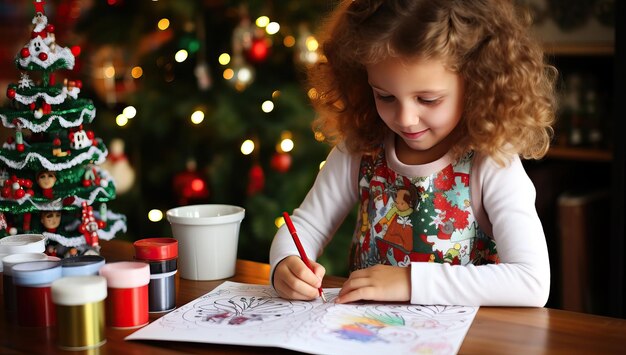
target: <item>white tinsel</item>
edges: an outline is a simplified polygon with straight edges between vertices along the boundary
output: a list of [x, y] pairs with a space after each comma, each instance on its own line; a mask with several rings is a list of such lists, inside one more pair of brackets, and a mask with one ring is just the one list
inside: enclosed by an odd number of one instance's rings
[[[74, 121], [67, 121], [64, 117], [56, 115], [50, 115], [46, 121], [35, 123], [26, 118], [19, 117], [12, 119], [8, 118], [6, 115], [0, 114], [0, 118], [4, 126], [8, 128], [26, 128], [35, 133], [44, 132], [49, 128], [54, 120], [58, 120], [60, 125], [64, 128], [71, 128], [80, 126], [85, 120], [84, 116], [88, 116], [87, 121], [96, 116], [96, 110], [84, 108], [81, 113], [80, 118]], [[14, 120], [20, 121], [17, 125], [13, 124]]]
[[35, 152], [29, 152], [26, 157], [26, 158], [18, 162], [11, 160], [4, 155], [0, 155], [0, 160], [12, 169], [21, 170], [31, 161], [35, 160], [39, 160], [43, 168], [50, 171], [59, 171], [71, 168], [75, 166], [91, 160], [94, 155], [99, 154], [98, 160], [93, 162], [95, 164], [100, 164], [104, 162], [108, 153], [108, 149], [101, 150], [96, 146], [91, 146], [89, 150], [73, 157], [72, 159], [63, 163], [53, 163], [44, 156]]

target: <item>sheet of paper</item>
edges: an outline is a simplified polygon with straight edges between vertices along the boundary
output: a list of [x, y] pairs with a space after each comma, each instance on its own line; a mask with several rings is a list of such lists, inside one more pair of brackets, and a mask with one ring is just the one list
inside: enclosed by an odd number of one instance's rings
[[325, 304], [319, 299], [312, 301], [291, 301], [280, 298], [270, 286], [225, 282], [214, 290], [175, 310], [128, 336], [125, 340], [165, 340], [257, 346], [280, 347], [314, 354], [343, 354], [347, 352], [361, 354], [399, 354], [408, 353], [453, 354], [457, 353], [479, 307], [420, 305], [369, 303], [338, 305], [333, 302], [340, 289], [324, 289], [325, 295], [331, 301]]

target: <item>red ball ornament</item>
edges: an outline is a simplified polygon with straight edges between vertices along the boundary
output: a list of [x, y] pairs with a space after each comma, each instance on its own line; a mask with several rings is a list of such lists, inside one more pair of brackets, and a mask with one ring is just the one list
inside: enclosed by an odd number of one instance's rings
[[61, 141], [59, 137], [57, 137], [53, 139], [53, 144], [56, 148], [57, 147], [61, 145]]
[[263, 169], [260, 165], [256, 164], [250, 169], [248, 177], [249, 177], [249, 180], [247, 188], [247, 195], [251, 196], [263, 190], [265, 182], [265, 178]]
[[30, 52], [28, 48], [22, 48], [20, 52], [20, 56], [23, 58], [26, 58], [30, 56]]
[[7, 186], [3, 187], [5, 188], [2, 188], [2, 192], [1, 194], [3, 198], [8, 198], [10, 196], [11, 188]]
[[16, 146], [16, 150], [19, 152], [24, 152], [25, 148], [25, 145], [23, 144], [17, 144]]
[[290, 169], [292, 161], [291, 155], [287, 153], [278, 153], [278, 152], [272, 156], [270, 164], [272, 168], [276, 171], [283, 173], [288, 171]]
[[49, 24], [45, 27], [45, 31], [49, 33], [53, 33], [55, 30], [55, 28], [53, 24]]
[[14, 99], [16, 95], [16, 90], [12, 88], [8, 88], [6, 94], [9, 99]]
[[191, 165], [189, 162], [186, 170], [175, 175], [173, 179], [173, 189], [178, 199], [178, 203], [182, 205], [187, 204], [191, 201], [195, 200], [196, 201], [202, 200], [208, 198], [209, 194], [209, 190], [205, 179], [200, 173], [196, 171], [195, 160]]
[[39, 53], [38, 57], [41, 61], [45, 61], [49, 58], [48, 57], [47, 53], [42, 52], [40, 53]]
[[81, 53], [81, 47], [77, 45], [71, 47], [71, 53], [76, 57], [78, 57]]
[[23, 189], [19, 189], [15, 191], [14, 192], [14, 197], [17, 199], [19, 199], [25, 196], [25, 191]]
[[33, 184], [31, 180], [29, 179], [23, 179], [21, 183], [22, 186], [28, 189], [32, 188]]
[[269, 49], [265, 38], [257, 38], [253, 40], [251, 46], [249, 50], [249, 57], [251, 61], [258, 62], [264, 61], [268, 55]]

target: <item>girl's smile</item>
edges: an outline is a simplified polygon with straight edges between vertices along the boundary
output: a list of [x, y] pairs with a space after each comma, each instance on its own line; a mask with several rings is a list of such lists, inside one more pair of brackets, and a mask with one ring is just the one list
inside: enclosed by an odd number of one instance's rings
[[408, 132], [402, 132], [402, 135], [407, 138], [405, 139], [412, 140], [416, 140], [423, 136], [423, 135], [427, 133], [428, 129], [425, 129], [420, 131], [412, 133]]

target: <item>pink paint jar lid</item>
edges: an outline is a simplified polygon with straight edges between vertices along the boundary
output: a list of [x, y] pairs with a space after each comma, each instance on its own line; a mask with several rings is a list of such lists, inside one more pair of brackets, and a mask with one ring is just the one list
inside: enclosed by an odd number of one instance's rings
[[142, 262], [116, 262], [112, 263], [108, 263], [101, 267], [99, 271], [100, 275], [106, 277], [108, 288], [131, 288], [140, 287], [146, 285], [150, 282], [150, 273], [149, 264]]
[[106, 278], [99, 276], [92, 276], [71, 276], [63, 277], [54, 281], [51, 285], [52, 299], [54, 304], [69, 306], [82, 305], [102, 301], [107, 297], [107, 285]]
[[147, 238], [145, 239], [138, 240], [133, 243], [135, 250], [135, 258], [139, 260], [154, 261], [168, 260], [170, 259], [177, 258], [178, 254], [178, 241], [173, 238]]

